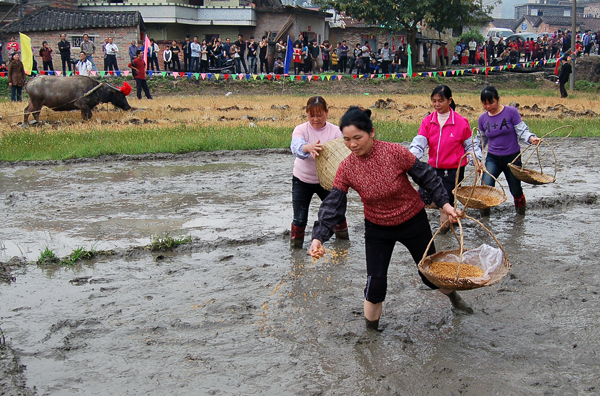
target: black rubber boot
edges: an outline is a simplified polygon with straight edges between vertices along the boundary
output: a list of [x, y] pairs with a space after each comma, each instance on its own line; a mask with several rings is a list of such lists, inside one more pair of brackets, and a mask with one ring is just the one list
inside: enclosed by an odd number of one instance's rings
[[452, 304], [453, 308], [464, 312], [468, 314], [472, 314], [473, 313], [473, 309], [460, 297], [456, 291], [453, 291], [453, 292], [447, 295], [450, 300]]
[[345, 220], [343, 223], [335, 225], [334, 228], [334, 232], [337, 240], [349, 240], [348, 228], [347, 223]]
[[489, 208], [485, 208], [487, 209], [482, 209], [480, 210], [480, 214], [482, 218], [485, 217], [489, 217], [491, 212], [491, 209]]
[[368, 330], [379, 331], [379, 319], [374, 321], [371, 321], [365, 318], [366, 327]]

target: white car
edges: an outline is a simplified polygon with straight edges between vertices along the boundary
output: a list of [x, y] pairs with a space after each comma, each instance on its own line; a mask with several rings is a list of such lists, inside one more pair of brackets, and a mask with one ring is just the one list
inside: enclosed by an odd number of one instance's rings
[[494, 42], [496, 44], [498, 43], [501, 37], [505, 39], [509, 36], [514, 34], [514, 33], [511, 29], [501, 28], [490, 28], [487, 32], [486, 40], [491, 38]]

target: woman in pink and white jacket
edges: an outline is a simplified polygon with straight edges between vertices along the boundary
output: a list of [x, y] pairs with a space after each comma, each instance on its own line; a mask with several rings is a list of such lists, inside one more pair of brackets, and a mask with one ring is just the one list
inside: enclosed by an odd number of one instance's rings
[[[479, 146], [473, 146], [472, 131], [468, 121], [456, 112], [451, 90], [447, 85], [439, 85], [432, 91], [431, 100], [435, 111], [425, 117], [419, 129], [418, 135], [412, 141], [409, 150], [420, 160], [423, 156], [426, 148], [429, 147], [428, 156], [429, 154], [428, 164], [435, 168], [450, 198], [450, 202], [454, 205], [453, 189], [455, 188], [456, 172], [459, 171], [459, 182], [464, 178], [464, 168], [469, 161], [473, 165], [472, 154], [462, 160], [459, 168], [459, 162], [466, 152], [475, 153], [476, 157], [481, 160], [482, 156]], [[427, 191], [419, 189], [420, 195], [427, 206], [432, 202]], [[444, 223], [448, 218], [446, 214], [440, 210], [440, 224]], [[445, 227], [442, 232], [447, 231], [449, 227]]]
[[[294, 164], [292, 186], [293, 220], [291, 228], [290, 244], [292, 248], [302, 248], [305, 234], [305, 229], [308, 220], [309, 208], [313, 195], [317, 194], [322, 201], [328, 196], [329, 192], [321, 186], [317, 175], [315, 159], [323, 149], [323, 143], [342, 137], [342, 133], [339, 127], [327, 121], [328, 109], [325, 99], [320, 96], [314, 96], [308, 100], [306, 110], [308, 121], [295, 127], [290, 147], [296, 158]], [[345, 217], [335, 227], [334, 231], [337, 239], [349, 239], [348, 229]]]

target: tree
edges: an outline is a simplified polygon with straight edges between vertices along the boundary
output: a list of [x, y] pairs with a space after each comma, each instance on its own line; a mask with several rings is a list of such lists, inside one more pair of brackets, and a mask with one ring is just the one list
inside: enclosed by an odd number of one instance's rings
[[480, 21], [482, 17], [488, 17], [492, 9], [488, 6], [484, 7], [479, 0], [366, 0], [359, 1], [353, 0], [316, 0], [322, 9], [333, 9], [345, 15], [392, 32], [406, 31], [408, 42], [414, 50], [417, 33], [417, 23], [424, 20], [440, 33], [446, 29], [463, 25], [467, 25], [474, 21]]
[[[429, 11], [424, 18], [426, 23], [432, 28], [437, 31], [440, 39], [445, 30], [450, 29], [462, 29], [463, 26], [476, 25], [480, 25], [488, 22], [492, 19], [491, 14], [495, 4], [492, 4], [484, 6], [481, 1], [473, 0], [449, 0], [445, 1], [431, 1]], [[442, 53], [444, 50], [444, 46], [442, 46]]]

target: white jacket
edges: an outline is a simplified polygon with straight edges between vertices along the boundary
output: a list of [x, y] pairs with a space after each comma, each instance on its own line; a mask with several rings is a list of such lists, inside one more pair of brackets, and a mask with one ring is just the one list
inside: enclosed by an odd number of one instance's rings
[[86, 59], [87, 60], [83, 61], [79, 60], [76, 65], [76, 69], [80, 76], [88, 76], [90, 75], [90, 71], [92, 71], [92, 65], [90, 61]]

